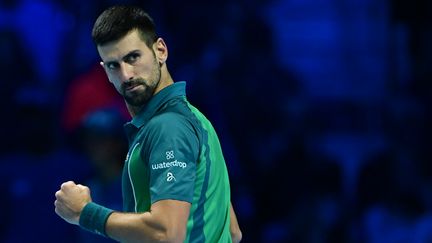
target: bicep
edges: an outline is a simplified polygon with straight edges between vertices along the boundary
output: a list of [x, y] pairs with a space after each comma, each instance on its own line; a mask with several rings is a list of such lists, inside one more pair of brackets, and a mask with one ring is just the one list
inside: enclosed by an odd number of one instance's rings
[[173, 237], [179, 239], [184, 239], [186, 235], [186, 229], [187, 223], [189, 216], [191, 204], [187, 202], [183, 201], [175, 200], [161, 200], [156, 202], [151, 205], [150, 212], [160, 224], [166, 231], [169, 238]]

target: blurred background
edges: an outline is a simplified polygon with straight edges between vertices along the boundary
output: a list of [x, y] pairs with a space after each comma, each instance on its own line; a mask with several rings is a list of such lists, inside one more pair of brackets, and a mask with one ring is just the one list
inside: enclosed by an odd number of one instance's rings
[[54, 194], [62, 182], [70, 180], [91, 186], [94, 201], [115, 209], [121, 209], [120, 173], [127, 148], [121, 125], [129, 119], [122, 100], [107, 81], [91, 38], [91, 30], [96, 17], [107, 7], [121, 2], [143, 6], [153, 17], [169, 48], [168, 66], [175, 81], [186, 80], [189, 100], [212, 121], [220, 137], [229, 170], [232, 187], [232, 199], [243, 233], [243, 242], [364, 242], [391, 243], [432, 242], [432, 200], [431, 127], [432, 61], [432, 2], [425, 0], [258, 0], [181, 1], [157, 0], [152, 1], [78, 0], [0, 0], [0, 99], [1, 113], [0, 179], [1, 199], [0, 242], [113, 242], [92, 235], [64, 222], [54, 212]]

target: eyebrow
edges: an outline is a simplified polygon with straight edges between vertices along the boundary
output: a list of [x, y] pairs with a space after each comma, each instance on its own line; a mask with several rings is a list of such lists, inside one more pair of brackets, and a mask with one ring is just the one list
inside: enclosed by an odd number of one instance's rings
[[140, 50], [133, 50], [131, 51], [122, 58], [122, 60], [126, 60], [133, 55], [138, 54], [140, 54]]

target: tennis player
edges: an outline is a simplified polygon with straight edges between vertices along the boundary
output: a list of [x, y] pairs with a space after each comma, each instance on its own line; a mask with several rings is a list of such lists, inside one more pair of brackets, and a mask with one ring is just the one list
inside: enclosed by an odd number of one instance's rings
[[189, 103], [186, 97], [186, 82], [174, 82], [167, 68], [168, 49], [164, 40], [157, 35], [152, 18], [140, 8], [128, 6], [114, 6], [106, 10], [99, 16], [94, 25], [92, 36], [102, 60], [101, 64], [105, 70], [109, 80], [123, 97], [133, 120], [124, 125], [130, 147], [124, 163], [122, 183], [123, 197], [123, 212], [114, 211], [92, 201], [90, 189], [85, 186], [69, 181], [62, 184], [60, 190], [55, 193], [55, 212], [66, 221], [98, 234], [123, 242], [240, 242], [242, 235], [231, 202], [229, 176], [217, 135], [211, 124], [201, 112]]

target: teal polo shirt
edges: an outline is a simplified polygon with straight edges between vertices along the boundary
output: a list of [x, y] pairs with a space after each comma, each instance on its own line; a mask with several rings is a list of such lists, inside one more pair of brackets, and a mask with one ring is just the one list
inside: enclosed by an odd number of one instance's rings
[[144, 212], [149, 211], [151, 204], [160, 200], [170, 199], [184, 201], [191, 203], [191, 208], [187, 226], [187, 233], [185, 242], [231, 242], [229, 229], [230, 221], [230, 188], [228, 174], [218, 137], [212, 125], [201, 112], [190, 104], [186, 98], [186, 82], [177, 82], [165, 88], [152, 97], [148, 103], [129, 123], [125, 124], [125, 129], [130, 145], [124, 166], [122, 182], [124, 211], [129, 212]]

